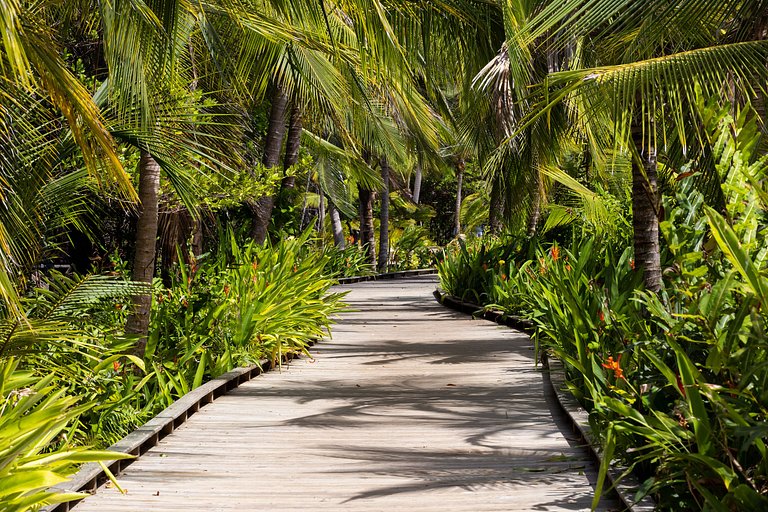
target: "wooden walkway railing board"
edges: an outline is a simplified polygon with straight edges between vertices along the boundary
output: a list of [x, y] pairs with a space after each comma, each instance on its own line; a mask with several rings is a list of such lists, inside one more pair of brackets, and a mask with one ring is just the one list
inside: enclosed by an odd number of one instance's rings
[[444, 309], [431, 298], [436, 278], [427, 276], [404, 280], [351, 284], [347, 302], [357, 311], [344, 313], [330, 340], [315, 346], [314, 359], [299, 359], [281, 371], [272, 371], [244, 384], [204, 408], [130, 466], [118, 480], [126, 495], [104, 486], [74, 508], [78, 511], [313, 511], [318, 510], [401, 511], [588, 510], [593, 493], [594, 468], [585, 451], [565, 438], [557, 423], [540, 371], [535, 367], [531, 342], [521, 333]]

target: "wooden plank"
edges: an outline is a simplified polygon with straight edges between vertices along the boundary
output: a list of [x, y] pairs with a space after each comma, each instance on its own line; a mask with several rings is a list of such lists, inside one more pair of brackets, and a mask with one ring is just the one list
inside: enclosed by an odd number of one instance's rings
[[[77, 505], [76, 511], [275, 510], [445, 511], [588, 510], [592, 499], [595, 470], [587, 453], [556, 425], [556, 406], [546, 394], [541, 372], [535, 365], [531, 341], [521, 333], [444, 309], [430, 297], [437, 281], [431, 276], [403, 280], [375, 281], [353, 285], [347, 300], [355, 311], [344, 314], [331, 339], [318, 345], [311, 359], [304, 359], [245, 383], [204, 408], [125, 470], [119, 481], [127, 494], [102, 486], [96, 494]], [[601, 509], [619, 509], [613, 502], [606, 502]]]

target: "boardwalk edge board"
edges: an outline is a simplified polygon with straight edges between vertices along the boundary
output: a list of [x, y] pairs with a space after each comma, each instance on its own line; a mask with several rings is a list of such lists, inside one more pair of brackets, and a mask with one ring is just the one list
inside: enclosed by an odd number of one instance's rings
[[370, 281], [393, 279], [398, 279], [426, 275], [432, 275], [437, 273], [437, 270], [433, 268], [428, 268], [424, 269], [410, 270], [359, 276], [337, 278], [337, 280], [339, 285], [344, 285]]
[[[561, 361], [544, 353], [543, 362], [548, 371], [549, 379], [545, 379], [550, 385], [559, 405], [570, 421], [574, 432], [578, 434], [596, 461], [602, 464], [602, 454], [599, 450], [599, 442], [593, 434], [588, 421], [588, 414], [573, 396], [565, 390], [565, 371]], [[435, 289], [434, 295], [438, 302], [451, 309], [471, 315], [475, 318], [483, 318], [531, 334], [535, 329], [532, 321], [495, 310], [486, 310], [482, 306], [463, 300]], [[634, 497], [641, 485], [634, 474], [629, 474], [620, 479], [621, 475], [627, 472], [627, 468], [613, 463], [606, 474], [611, 485], [628, 511], [635, 512], [651, 512], [655, 510], [655, 501], [649, 496], [644, 496], [636, 502]]]
[[[278, 366], [267, 359], [262, 359], [256, 364], [246, 367], [236, 368], [213, 379], [190, 391], [137, 429], [107, 449], [117, 453], [135, 455], [132, 459], [105, 461], [103, 467], [97, 463], [85, 463], [68, 481], [53, 487], [52, 491], [94, 493], [100, 486], [109, 480], [105, 467], [115, 476], [120, 475], [125, 468], [184, 423], [191, 416], [201, 408], [253, 378]], [[53, 505], [41, 509], [42, 512], [67, 512], [82, 500], [75, 500]], [[285, 355], [281, 364], [287, 364], [300, 354]]]

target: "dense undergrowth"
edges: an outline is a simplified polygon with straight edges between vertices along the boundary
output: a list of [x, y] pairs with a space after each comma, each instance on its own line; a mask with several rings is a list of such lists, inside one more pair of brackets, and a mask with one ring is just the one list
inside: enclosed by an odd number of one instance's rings
[[[576, 235], [567, 243], [524, 240], [489, 239], [457, 243], [439, 266], [442, 287], [453, 295], [533, 320], [537, 344], [565, 362], [570, 390], [586, 406], [593, 429], [601, 438], [605, 461], [617, 460], [635, 471], [643, 481], [639, 494], [651, 493], [662, 510], [768, 510], [768, 351], [767, 322], [768, 294], [768, 196], [765, 189], [766, 160], [753, 158], [754, 147], [735, 134], [721, 130], [716, 148], [725, 207], [719, 210], [706, 206], [703, 194], [694, 187], [694, 176], [677, 175], [676, 192], [665, 199], [666, 219], [661, 223], [664, 245], [664, 288], [658, 295], [641, 290], [642, 276], [635, 270], [631, 245], [611, 243], [594, 236]], [[603, 466], [598, 492], [606, 472]]]
[[333, 267], [334, 258], [344, 261], [343, 269], [356, 268], [357, 263], [345, 264], [351, 251], [338, 256], [311, 249], [307, 235], [282, 241], [274, 246], [239, 245], [231, 234], [224, 236], [217, 251], [196, 259], [179, 255], [182, 262], [172, 274], [170, 287], [155, 279], [150, 332], [144, 354], [139, 357], [134, 353], [135, 340], [121, 333], [131, 296], [139, 287], [118, 276], [66, 276], [54, 273], [27, 301], [29, 322], [23, 323], [3, 322], [0, 350], [0, 474], [0, 511], [20, 511], [70, 499], [73, 495], [48, 493], [47, 488], [63, 481], [81, 462], [114, 459], [116, 455], [82, 447], [102, 448], [114, 443], [191, 389], [240, 365], [257, 364], [264, 359], [277, 364], [285, 355], [306, 353], [309, 345], [329, 331], [332, 315], [343, 307], [341, 294], [328, 292], [335, 279], [330, 275], [344, 273]]

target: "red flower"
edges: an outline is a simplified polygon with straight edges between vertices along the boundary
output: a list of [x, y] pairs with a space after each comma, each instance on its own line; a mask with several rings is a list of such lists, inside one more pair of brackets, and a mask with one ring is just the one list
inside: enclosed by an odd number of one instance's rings
[[617, 379], [625, 379], [622, 368], [620, 366], [620, 362], [621, 356], [620, 354], [615, 362], [612, 356], [608, 357], [605, 363], [602, 364], [602, 367], [613, 371]]
[[631, 270], [635, 270], [635, 261], [634, 259], [630, 259], [629, 261], [629, 265], [631, 269]]
[[553, 260], [554, 261], [558, 261], [560, 250], [559, 252], [559, 247], [555, 245], [551, 247], [550, 253]]
[[600, 321], [603, 322], [605, 321], [605, 318], [604, 313], [602, 309], [601, 309], [599, 310], [598, 311], [598, 316]]
[[676, 377], [678, 389], [679, 389], [683, 396], [687, 396], [686, 393], [686, 391], [682, 381], [680, 375], [677, 375]]

